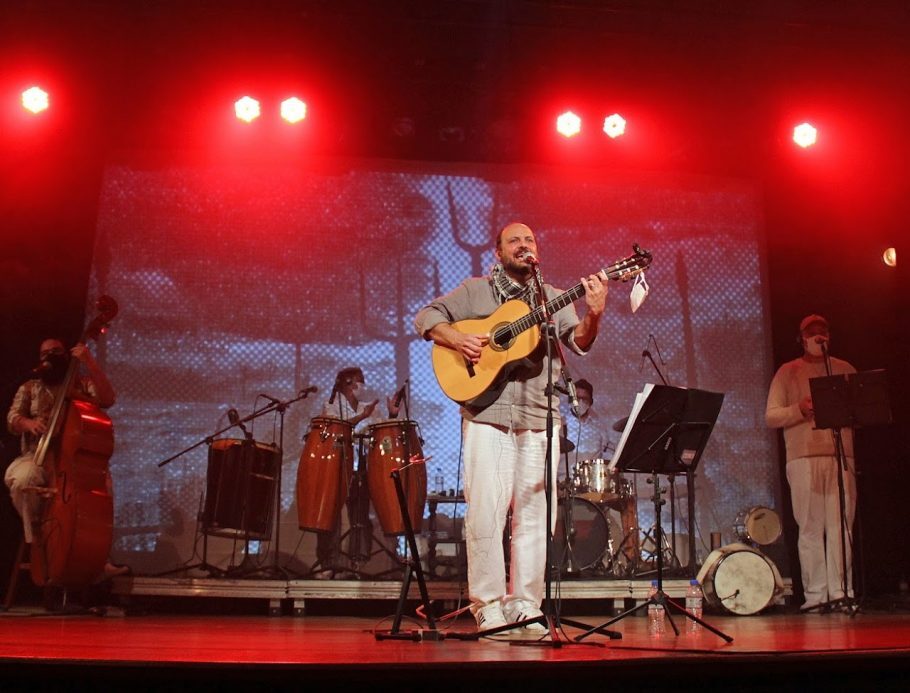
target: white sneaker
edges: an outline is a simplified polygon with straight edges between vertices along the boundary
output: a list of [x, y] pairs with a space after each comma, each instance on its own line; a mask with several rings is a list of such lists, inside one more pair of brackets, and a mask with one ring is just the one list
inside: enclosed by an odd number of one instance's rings
[[497, 600], [489, 603], [477, 609], [474, 614], [479, 632], [480, 631], [506, 626], [507, 622], [503, 613], [501, 602]]
[[[504, 609], [505, 615], [510, 623], [515, 623], [536, 618], [542, 617], [543, 613], [538, 607], [531, 602], [526, 600], [514, 600], [507, 603]], [[544, 633], [548, 632], [547, 627], [540, 622], [534, 622], [523, 626], [522, 631], [533, 633]]]

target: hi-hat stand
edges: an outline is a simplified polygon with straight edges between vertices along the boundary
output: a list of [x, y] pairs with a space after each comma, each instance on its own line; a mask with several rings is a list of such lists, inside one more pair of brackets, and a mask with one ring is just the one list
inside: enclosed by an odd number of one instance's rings
[[[652, 499], [654, 506], [656, 542], [659, 548], [662, 542], [661, 507], [665, 503], [658, 475], [680, 472], [697, 465], [717, 418], [724, 395], [699, 390], [649, 385], [637, 399], [616, 452], [617, 468], [624, 471], [650, 473], [654, 489]], [[679, 636], [679, 630], [672, 617], [671, 610], [675, 610], [730, 643], [733, 639], [694, 615], [668, 597], [663, 591], [663, 551], [657, 550], [657, 591], [645, 601], [577, 637], [579, 641], [641, 610], [655, 605], [663, 610], [675, 634]]]

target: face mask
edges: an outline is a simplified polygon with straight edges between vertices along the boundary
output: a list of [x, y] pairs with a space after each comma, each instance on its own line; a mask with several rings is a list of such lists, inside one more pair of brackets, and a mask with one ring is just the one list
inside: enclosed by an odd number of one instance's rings
[[645, 279], [644, 272], [636, 275], [630, 294], [630, 305], [633, 313], [637, 311], [644, 301], [649, 292], [649, 287]]
[[589, 403], [585, 401], [579, 401], [578, 408], [578, 416], [581, 417], [585, 415], [588, 411], [590, 407]]
[[58, 385], [64, 380], [68, 366], [69, 359], [67, 354], [48, 354], [43, 361], [51, 366], [47, 370], [43, 370], [40, 377], [43, 382], [50, 386]]
[[358, 381], [351, 384], [351, 389], [352, 395], [356, 398], [360, 399], [360, 395], [364, 393], [365, 389], [364, 384]]

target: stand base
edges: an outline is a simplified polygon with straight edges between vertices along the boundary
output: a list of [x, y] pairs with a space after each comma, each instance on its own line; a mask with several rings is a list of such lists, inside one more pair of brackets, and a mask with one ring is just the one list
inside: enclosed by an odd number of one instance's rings
[[844, 613], [848, 615], [852, 618], [862, 611], [860, 601], [851, 597], [846, 597], [821, 603], [807, 608], [801, 608], [799, 612], [803, 614], [817, 612], [821, 614], [836, 612]]

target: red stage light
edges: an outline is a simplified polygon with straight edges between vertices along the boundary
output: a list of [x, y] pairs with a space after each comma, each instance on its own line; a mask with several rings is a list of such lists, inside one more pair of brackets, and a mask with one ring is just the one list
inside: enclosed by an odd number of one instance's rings
[[22, 104], [24, 108], [34, 114], [37, 114], [46, 110], [49, 108], [49, 94], [37, 86], [33, 86], [22, 92]]
[[796, 144], [801, 147], [806, 148], [815, 144], [817, 140], [817, 129], [807, 122], [805, 122], [794, 127], [793, 135], [793, 139]]
[[566, 111], [557, 117], [556, 126], [557, 132], [567, 138], [573, 137], [579, 134], [581, 130], [581, 118], [571, 111]]
[[235, 101], [235, 114], [238, 119], [248, 123], [250, 123], [261, 115], [260, 106], [259, 101], [249, 96], [245, 96]]
[[615, 113], [605, 118], [603, 128], [605, 134], [612, 139], [623, 135], [625, 131], [626, 121], [622, 116], [617, 113]]
[[289, 123], [294, 124], [306, 118], [307, 108], [307, 104], [295, 96], [282, 101], [280, 108], [281, 117]]

